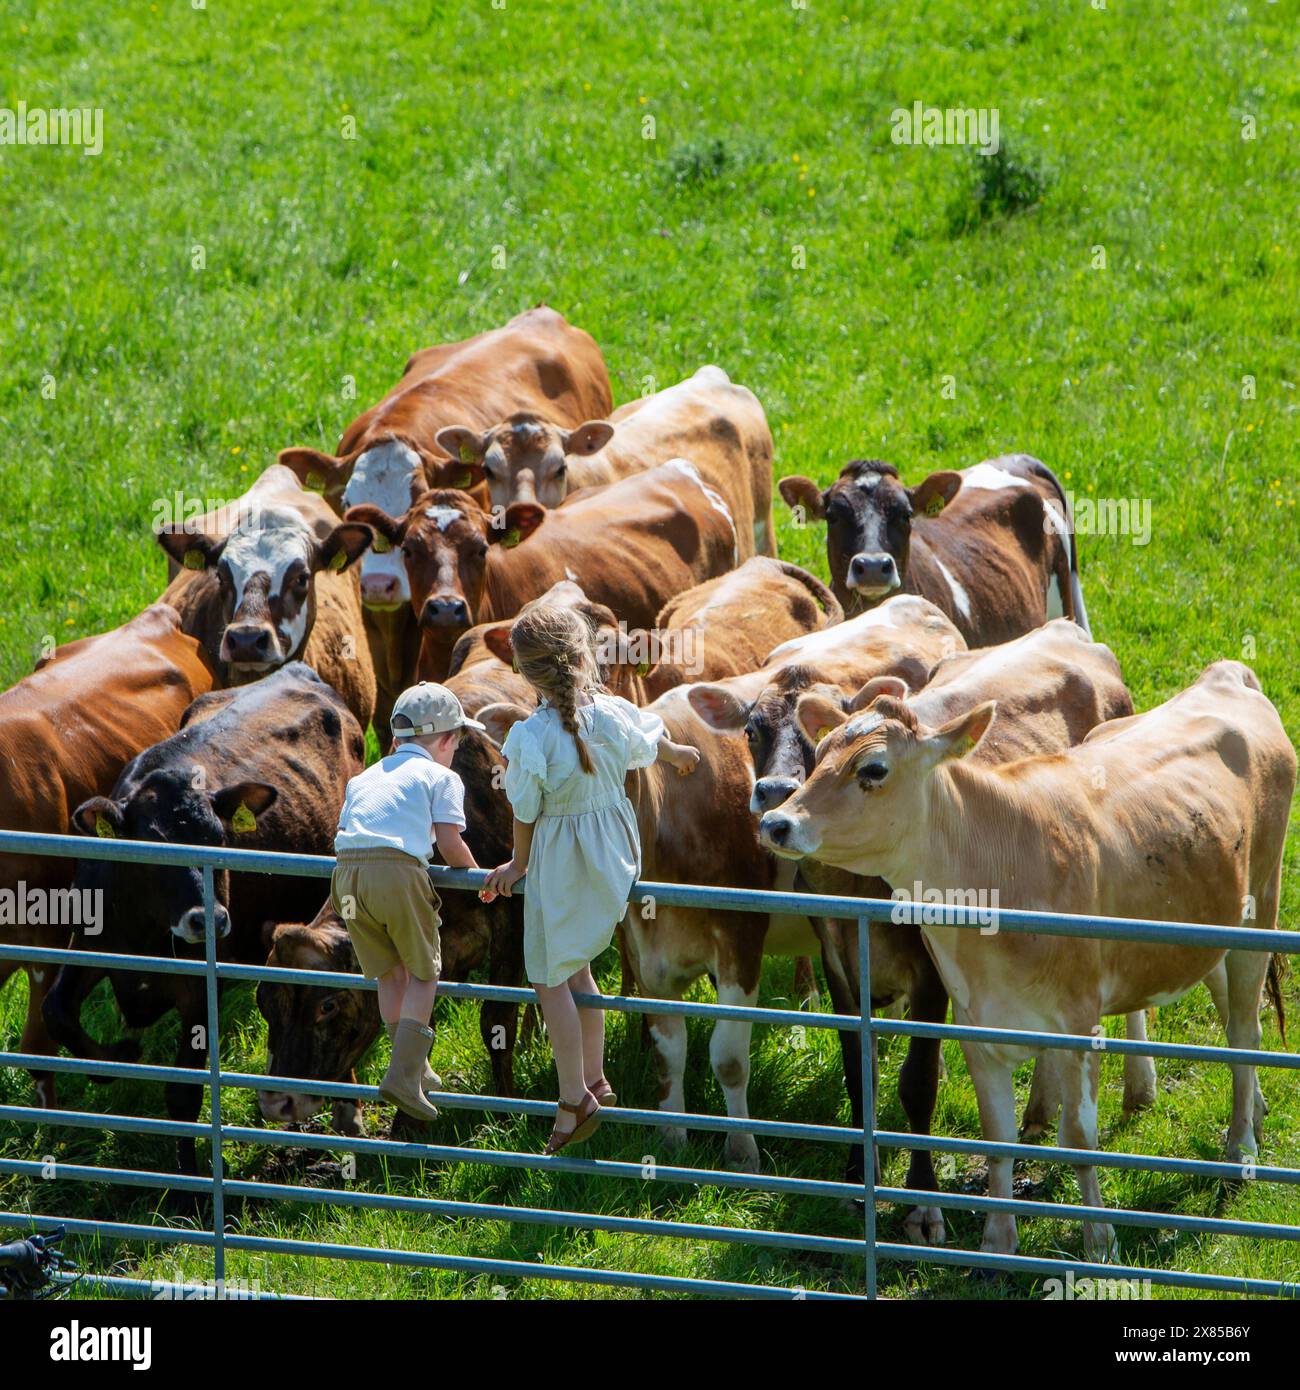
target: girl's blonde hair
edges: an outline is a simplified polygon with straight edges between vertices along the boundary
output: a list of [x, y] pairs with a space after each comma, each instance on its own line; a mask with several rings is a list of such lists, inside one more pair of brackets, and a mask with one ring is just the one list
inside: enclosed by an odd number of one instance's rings
[[573, 738], [583, 772], [590, 774], [594, 770], [590, 755], [577, 723], [577, 697], [580, 692], [598, 690], [601, 685], [593, 636], [586, 620], [572, 608], [543, 604], [518, 617], [511, 627], [511, 642], [516, 668], [557, 711], [562, 726]]

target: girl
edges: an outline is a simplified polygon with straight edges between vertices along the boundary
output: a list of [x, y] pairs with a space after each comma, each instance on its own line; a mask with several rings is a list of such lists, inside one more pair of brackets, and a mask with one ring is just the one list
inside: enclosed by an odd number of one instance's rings
[[539, 709], [511, 727], [501, 749], [507, 761], [505, 789], [514, 811], [514, 857], [489, 875], [481, 895], [488, 902], [529, 874], [525, 902], [525, 965], [540, 1001], [556, 1062], [560, 1093], [555, 1125], [544, 1152], [549, 1155], [590, 1136], [599, 1124], [601, 1106], [617, 1099], [603, 1072], [604, 1012], [576, 1007], [572, 993], [598, 993], [589, 964], [608, 946], [626, 910], [628, 894], [642, 867], [636, 817], [624, 790], [626, 773], [661, 760], [688, 774], [699, 761], [698, 749], [670, 741], [660, 718], [602, 691], [591, 630], [574, 609], [541, 605], [513, 622], [511, 640], [516, 667], [540, 695]]

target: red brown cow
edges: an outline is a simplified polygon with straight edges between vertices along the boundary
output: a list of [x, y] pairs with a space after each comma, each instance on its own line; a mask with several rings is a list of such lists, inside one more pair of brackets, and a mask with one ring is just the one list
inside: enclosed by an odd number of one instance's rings
[[421, 679], [443, 680], [456, 642], [473, 624], [513, 618], [524, 605], [563, 579], [575, 581], [591, 601], [607, 605], [630, 628], [650, 629], [663, 603], [686, 588], [730, 569], [736, 561], [736, 529], [727, 506], [688, 461], [678, 459], [611, 485], [580, 494], [551, 512], [530, 503], [515, 504], [505, 513], [506, 540], [494, 545], [492, 519], [465, 492], [450, 490], [428, 492], [403, 516], [395, 518], [370, 505], [349, 509], [348, 518], [366, 524], [402, 553], [415, 611], [423, 635], [418, 672]]
[[[158, 602], [118, 629], [59, 647], [37, 672], [0, 694], [0, 829], [68, 835], [70, 809], [92, 796], [109, 792], [125, 763], [146, 747], [174, 733], [188, 704], [211, 687], [211, 678], [197, 643], [181, 632], [178, 613]], [[0, 853], [0, 890], [43, 894], [46, 902], [78, 907], [83, 899], [65, 896], [73, 880], [74, 860]], [[52, 1053], [56, 1048], [42, 1018], [42, 1006], [58, 967], [30, 963], [27, 1018], [20, 1046], [27, 1053]], [[64, 947], [70, 940], [67, 922], [5, 926], [2, 935], [7, 944]], [[35, 1077], [38, 1104], [54, 1104], [53, 1078], [43, 1073]], [[18, 968], [18, 962], [0, 961], [0, 985]]]
[[226, 535], [171, 525], [155, 533], [162, 548], [185, 567], [162, 596], [181, 613], [183, 629], [202, 643], [217, 689], [245, 684], [298, 659], [304, 660], [341, 694], [364, 730], [375, 708], [375, 677], [363, 625], [357, 579], [351, 568], [373, 539], [369, 528], [340, 520], [319, 497], [304, 489], [290, 469], [272, 464], [240, 501], [238, 525]]
[[[401, 381], [377, 404], [355, 419], [344, 433], [336, 456], [305, 448], [286, 449], [279, 457], [309, 487], [317, 488], [340, 514], [349, 507], [366, 503], [400, 517], [425, 490], [474, 486], [474, 468], [436, 442], [440, 430], [457, 422], [483, 430], [515, 412], [527, 411], [542, 420], [567, 428], [610, 412], [611, 398], [606, 367], [593, 338], [544, 305], [518, 315], [503, 326], [466, 340], [419, 351], [408, 362]], [[399, 554], [382, 548], [364, 555], [360, 569], [367, 635], [378, 678], [377, 733], [386, 745], [390, 710], [397, 694], [413, 682], [420, 635], [410, 610], [406, 576]], [[485, 489], [477, 500], [487, 505]]]
[[951, 618], [972, 648], [1009, 641], [1058, 616], [1070, 617], [1088, 631], [1067, 499], [1054, 473], [1038, 460], [1019, 454], [999, 457], [959, 472], [940, 470], [909, 489], [892, 464], [863, 459], [846, 465], [835, 482], [823, 491], [807, 477], [788, 477], [778, 485], [783, 499], [810, 521], [825, 521], [832, 587], [849, 615], [864, 610], [899, 592], [921, 594]]
[[521, 502], [554, 508], [576, 490], [613, 482], [675, 458], [689, 458], [706, 482], [723, 496], [738, 528], [739, 558], [776, 552], [772, 515], [772, 437], [760, 403], [750, 390], [734, 384], [721, 368], [707, 365], [679, 384], [620, 407], [608, 420], [591, 418], [572, 430], [534, 412], [519, 413], [486, 430], [461, 426], [440, 432], [443, 447], [472, 462], [474, 480], [485, 477], [493, 506], [504, 509]]

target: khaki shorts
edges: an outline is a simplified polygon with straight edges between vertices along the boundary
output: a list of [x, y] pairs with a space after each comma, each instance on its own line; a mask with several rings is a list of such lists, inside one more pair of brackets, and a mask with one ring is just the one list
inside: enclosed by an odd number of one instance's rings
[[401, 962], [417, 980], [437, 978], [441, 968], [440, 937], [440, 899], [428, 877], [425, 865], [399, 849], [345, 850], [338, 855], [331, 882], [330, 902], [346, 926], [363, 974], [375, 979]]

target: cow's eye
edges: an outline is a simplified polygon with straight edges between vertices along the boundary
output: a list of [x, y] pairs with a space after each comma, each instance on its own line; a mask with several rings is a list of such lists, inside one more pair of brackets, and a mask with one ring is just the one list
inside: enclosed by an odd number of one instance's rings
[[294, 582], [294, 589], [300, 593], [305, 592], [308, 586], [310, 577], [305, 570], [296, 576]]
[[888, 768], [886, 764], [878, 760], [872, 760], [863, 764], [858, 771], [859, 780], [866, 786], [878, 786], [886, 777], [888, 773]]
[[318, 1010], [318, 1017], [323, 1019], [333, 1015], [338, 1011], [338, 1002], [335, 997], [329, 996], [320, 1003]]
[[759, 734], [757, 727], [751, 724], [747, 724], [745, 728], [745, 735], [748, 741], [752, 743], [757, 741]]

